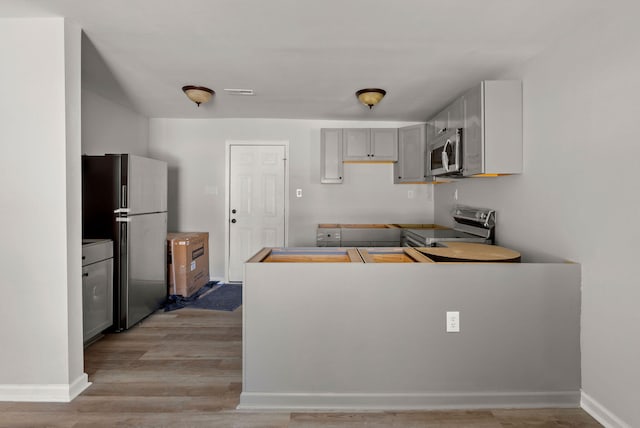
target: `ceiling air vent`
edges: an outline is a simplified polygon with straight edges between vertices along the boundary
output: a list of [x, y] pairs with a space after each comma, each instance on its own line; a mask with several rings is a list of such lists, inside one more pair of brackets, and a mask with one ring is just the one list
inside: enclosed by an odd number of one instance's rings
[[236, 95], [251, 96], [255, 95], [253, 89], [224, 89], [225, 92], [230, 95]]

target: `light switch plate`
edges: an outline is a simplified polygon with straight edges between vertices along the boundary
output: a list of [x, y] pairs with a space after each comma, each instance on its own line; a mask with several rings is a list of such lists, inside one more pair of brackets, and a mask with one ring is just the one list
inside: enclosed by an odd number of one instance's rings
[[296, 188], [296, 196], [297, 198], [301, 198], [302, 196], [302, 189], [298, 188], [297, 190]]
[[446, 332], [460, 332], [460, 318], [459, 311], [446, 311]]

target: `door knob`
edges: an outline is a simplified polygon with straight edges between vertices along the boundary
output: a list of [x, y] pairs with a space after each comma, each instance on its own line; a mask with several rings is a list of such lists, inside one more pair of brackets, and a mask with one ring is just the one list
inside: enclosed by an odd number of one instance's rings
[[235, 214], [237, 212], [236, 209], [232, 209], [232, 213]]
[[231, 221], [232, 223], [236, 223], [236, 219], [232, 219]]

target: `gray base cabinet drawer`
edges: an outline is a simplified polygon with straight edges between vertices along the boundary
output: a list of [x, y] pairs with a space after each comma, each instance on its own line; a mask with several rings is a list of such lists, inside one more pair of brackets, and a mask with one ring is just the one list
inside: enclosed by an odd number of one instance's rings
[[341, 243], [341, 228], [318, 228], [317, 231], [316, 245], [319, 247], [340, 247]]
[[83, 340], [85, 344], [113, 324], [113, 241], [101, 239], [88, 239], [83, 241], [82, 252], [82, 288], [83, 310]]
[[82, 283], [83, 291], [83, 339], [85, 343], [113, 324], [113, 259], [109, 259], [83, 267], [82, 271], [83, 279]]

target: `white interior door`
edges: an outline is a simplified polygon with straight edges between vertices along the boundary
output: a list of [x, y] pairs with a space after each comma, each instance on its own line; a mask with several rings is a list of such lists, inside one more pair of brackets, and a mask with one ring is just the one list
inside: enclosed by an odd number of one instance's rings
[[251, 256], [263, 247], [276, 247], [285, 246], [285, 146], [275, 145], [231, 145], [229, 153], [230, 158], [229, 193], [229, 256], [228, 281], [243, 281], [243, 264]]

